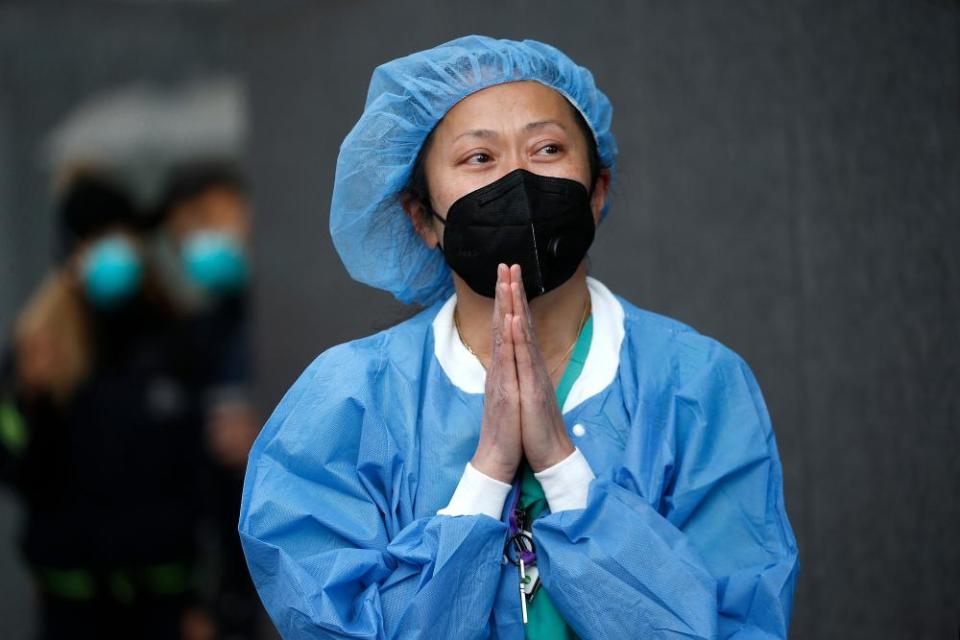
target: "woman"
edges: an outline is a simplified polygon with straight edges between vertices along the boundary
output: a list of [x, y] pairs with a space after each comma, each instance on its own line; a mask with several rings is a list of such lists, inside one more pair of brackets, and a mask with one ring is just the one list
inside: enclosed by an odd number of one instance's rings
[[679, 323], [635, 308], [586, 275], [585, 253], [604, 214], [616, 150], [610, 130], [610, 106], [588, 72], [548, 45], [472, 36], [387, 63], [375, 70], [363, 115], [340, 149], [331, 214], [331, 233], [352, 277], [428, 307], [416, 317], [379, 334], [329, 349], [310, 366], [278, 406], [251, 452], [239, 525], [250, 568], [269, 613], [285, 637], [590, 638], [786, 636], [797, 567], [797, 547], [784, 509], [777, 449], [759, 389], [747, 366], [733, 352]]

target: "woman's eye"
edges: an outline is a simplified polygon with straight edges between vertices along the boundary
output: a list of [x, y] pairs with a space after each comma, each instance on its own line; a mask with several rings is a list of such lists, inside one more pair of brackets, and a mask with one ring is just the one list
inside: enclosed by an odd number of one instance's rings
[[481, 164], [489, 162], [492, 158], [488, 153], [478, 152], [471, 155], [466, 159], [469, 164]]
[[538, 153], [548, 155], [556, 155], [562, 151], [562, 147], [557, 144], [549, 144], [542, 147], [538, 150]]

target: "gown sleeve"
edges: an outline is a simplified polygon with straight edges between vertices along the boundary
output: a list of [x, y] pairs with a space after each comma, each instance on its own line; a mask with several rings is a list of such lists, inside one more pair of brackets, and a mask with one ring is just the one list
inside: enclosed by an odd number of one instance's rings
[[379, 381], [383, 363], [360, 354], [353, 343], [334, 348], [319, 357], [290, 389], [265, 426], [250, 454], [242, 501], [239, 530], [251, 575], [269, 614], [284, 638], [341, 638], [486, 637], [499, 579], [506, 525], [486, 515], [413, 517], [400, 429], [390, 430], [378, 406], [396, 406], [395, 420], [407, 419], [404, 406], [419, 390], [403, 390]]
[[713, 342], [696, 364], [678, 366], [692, 371], [676, 385], [663, 426], [634, 424], [626, 441], [625, 459], [637, 455], [652, 429], [662, 429], [668, 450], [663, 496], [645, 496], [635, 478], [637, 460], [625, 460], [623, 466], [590, 482], [586, 508], [553, 513], [535, 522], [534, 533], [543, 583], [560, 612], [581, 638], [649, 637], [706, 638], [786, 638], [798, 568], [796, 543], [784, 507], [781, 469], [770, 421], [756, 381], [746, 364], [731, 351]]

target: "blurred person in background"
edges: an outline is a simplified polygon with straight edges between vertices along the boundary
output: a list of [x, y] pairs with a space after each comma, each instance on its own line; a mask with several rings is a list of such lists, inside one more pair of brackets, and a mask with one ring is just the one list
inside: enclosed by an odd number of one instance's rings
[[260, 428], [248, 398], [251, 370], [248, 332], [249, 250], [251, 215], [247, 184], [236, 167], [226, 161], [198, 160], [173, 168], [159, 204], [161, 271], [180, 307], [184, 309], [193, 342], [204, 363], [210, 386], [204, 400], [206, 448], [210, 465], [204, 485], [209, 499], [219, 555], [213, 606], [220, 638], [255, 638], [260, 603], [248, 573], [236, 529], [247, 453]]
[[195, 497], [201, 447], [201, 390], [206, 387], [195, 351], [187, 347], [190, 336], [145, 258], [145, 223], [125, 191], [105, 175], [85, 171], [68, 181], [59, 207], [60, 255], [57, 264], [19, 314], [12, 346], [4, 356], [0, 381], [0, 475], [20, 495], [26, 512], [21, 547], [39, 593], [39, 638], [211, 638], [212, 624], [195, 606], [194, 573], [199, 506]]

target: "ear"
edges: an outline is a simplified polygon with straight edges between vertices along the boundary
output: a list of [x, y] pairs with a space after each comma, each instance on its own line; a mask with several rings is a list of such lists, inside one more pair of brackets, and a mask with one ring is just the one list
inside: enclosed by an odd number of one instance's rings
[[420, 199], [409, 195], [405, 195], [402, 200], [402, 205], [405, 213], [410, 219], [415, 231], [430, 249], [436, 248], [440, 242], [440, 236], [436, 229], [432, 218], [423, 204]]
[[609, 188], [611, 180], [611, 171], [605, 168], [600, 171], [592, 193], [590, 204], [596, 226], [599, 224], [600, 217], [608, 196]]

